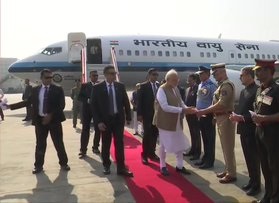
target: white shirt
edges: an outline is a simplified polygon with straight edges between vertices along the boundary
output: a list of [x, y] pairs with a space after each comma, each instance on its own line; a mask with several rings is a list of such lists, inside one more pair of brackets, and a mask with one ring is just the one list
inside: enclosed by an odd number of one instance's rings
[[49, 88], [51, 86], [46, 86], [42, 84], [42, 85], [39, 92], [39, 115], [44, 117], [45, 116], [47, 115], [43, 113], [43, 108], [44, 94], [46, 90], [45, 87], [47, 87], [49, 92]]
[[[163, 110], [163, 111], [173, 113], [182, 113], [182, 109], [186, 108], [187, 107], [181, 99], [181, 105], [182, 107], [171, 106], [168, 104], [166, 95], [163, 89], [160, 87], [158, 90], [156, 97], [160, 105]], [[176, 94], [176, 92], [174, 88], [173, 89], [175, 96]]]
[[112, 89], [113, 94], [113, 98], [114, 112], [115, 114], [118, 113], [117, 107], [116, 100], [115, 92], [114, 83], [109, 84], [107, 81], [105, 81], [106, 83], [108, 94], [109, 96], [109, 90], [110, 84]]

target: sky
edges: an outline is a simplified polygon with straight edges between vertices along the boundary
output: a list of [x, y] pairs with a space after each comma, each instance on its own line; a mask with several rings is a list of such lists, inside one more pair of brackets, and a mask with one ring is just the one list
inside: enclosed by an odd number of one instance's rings
[[117, 35], [160, 35], [193, 37], [216, 38], [221, 34], [221, 38], [225, 39], [262, 40], [260, 41], [279, 40], [279, 1], [277, 0], [46, 0], [1, 0], [1, 57], [11, 57], [21, 59], [36, 53], [48, 45], [60, 41], [67, 40], [67, 34], [70, 32], [84, 32], [86, 36]]

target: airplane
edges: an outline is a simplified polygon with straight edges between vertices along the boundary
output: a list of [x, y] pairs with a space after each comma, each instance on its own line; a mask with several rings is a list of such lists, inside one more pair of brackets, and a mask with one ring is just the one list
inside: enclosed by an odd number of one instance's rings
[[[137, 83], [145, 80], [148, 68], [156, 68], [160, 73], [159, 79], [162, 80], [166, 72], [171, 69], [178, 71], [181, 78], [182, 86], [186, 84], [187, 77], [189, 74], [197, 71], [199, 65], [210, 66], [211, 64], [223, 62], [227, 64], [227, 71], [229, 79], [234, 82], [236, 89], [236, 98], [238, 98], [241, 90], [243, 87], [239, 79], [240, 69], [245, 66], [255, 64], [255, 58], [262, 59], [270, 59], [279, 60], [279, 41], [252, 41], [202, 38], [179, 37], [163, 36], [146, 36], [133, 35], [129, 36], [103, 36], [88, 38], [86, 47], [87, 63], [88, 70], [95, 69], [102, 75], [102, 71], [105, 66], [112, 63], [111, 47], [114, 47], [120, 79], [127, 87], [133, 87]], [[46, 46], [41, 52], [13, 63], [9, 68], [9, 72], [20, 78], [29, 78], [31, 82], [36, 83], [40, 80], [40, 71], [46, 68], [50, 69], [53, 73], [53, 81], [57, 84], [63, 87], [66, 95], [70, 95], [70, 90], [74, 85], [74, 81], [81, 78], [82, 71], [81, 64], [81, 60], [71, 61], [68, 60], [68, 41], [63, 41]], [[279, 71], [276, 71], [276, 77], [279, 77]]]

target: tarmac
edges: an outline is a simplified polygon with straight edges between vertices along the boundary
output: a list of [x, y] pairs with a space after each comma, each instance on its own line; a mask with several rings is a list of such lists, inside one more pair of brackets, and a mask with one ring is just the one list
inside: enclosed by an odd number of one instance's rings
[[[114, 164], [111, 169], [112, 175], [105, 176], [102, 172], [103, 168], [100, 156], [91, 153], [92, 139], [92, 135], [88, 147], [88, 157], [84, 160], [78, 158], [80, 143], [81, 124], [79, 122], [76, 129], [72, 128], [71, 109], [72, 103], [70, 98], [66, 96], [66, 105], [65, 112], [67, 119], [63, 124], [64, 141], [69, 160], [69, 165], [71, 168], [70, 172], [61, 171], [55, 149], [49, 135], [44, 167], [44, 172], [37, 175], [32, 174], [34, 160], [35, 140], [34, 128], [30, 122], [23, 122], [22, 120], [25, 116], [25, 108], [13, 111], [4, 110], [5, 120], [0, 122], [0, 203], [84, 203], [101, 202], [99, 203], [113, 202], [117, 203], [128, 202], [136, 202], [128, 188], [124, 178], [116, 175], [116, 169]], [[216, 159], [214, 168], [207, 170], [202, 170], [195, 167], [189, 158], [185, 158], [185, 166], [193, 173], [190, 176], [184, 177], [204, 193], [215, 202], [225, 203], [242, 202], [251, 202], [262, 197], [264, 189], [262, 184], [262, 192], [255, 197], [248, 196], [242, 191], [241, 186], [248, 182], [249, 178], [240, 143], [239, 135], [236, 134], [236, 139], [235, 150], [237, 166], [237, 181], [231, 184], [220, 184], [216, 175], [217, 172], [221, 172], [224, 167], [224, 161], [219, 139], [218, 134], [216, 137]], [[21, 94], [6, 94], [9, 103], [17, 102], [21, 100]], [[171, 165], [175, 167], [175, 156], [172, 154], [167, 154], [167, 162]], [[185, 134], [190, 139], [188, 127], [185, 121]], [[125, 127], [129, 132], [133, 133], [131, 126]], [[137, 136], [135, 137], [141, 141], [141, 137]], [[133, 171], [135, 175], [137, 171]]]

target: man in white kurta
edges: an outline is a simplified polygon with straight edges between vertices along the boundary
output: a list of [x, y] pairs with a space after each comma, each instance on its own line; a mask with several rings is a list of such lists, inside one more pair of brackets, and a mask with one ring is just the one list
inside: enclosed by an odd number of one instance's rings
[[177, 161], [176, 171], [185, 174], [191, 174], [183, 166], [183, 153], [185, 149], [189, 148], [190, 144], [183, 132], [181, 116], [186, 113], [191, 113], [192, 109], [187, 107], [182, 100], [177, 86], [179, 79], [176, 71], [170, 70], [166, 75], [166, 84], [162, 85], [158, 90], [156, 97], [157, 108], [155, 112], [154, 122], [157, 126], [159, 131], [160, 151], [160, 164], [161, 174], [166, 176], [169, 175], [166, 165], [165, 158], [166, 160], [166, 152], [171, 153], [175, 153]]

